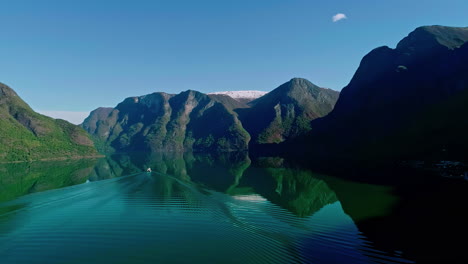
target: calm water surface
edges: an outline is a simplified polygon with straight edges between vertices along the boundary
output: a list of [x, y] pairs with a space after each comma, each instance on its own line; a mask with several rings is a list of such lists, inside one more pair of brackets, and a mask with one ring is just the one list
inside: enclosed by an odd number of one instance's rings
[[[360, 225], [372, 219], [388, 218], [400, 202], [400, 198], [391, 187], [345, 181], [304, 170], [284, 167], [283, 160], [278, 158], [259, 159], [252, 163], [246, 153], [234, 153], [218, 156], [171, 153], [147, 155], [118, 155], [95, 161], [90, 160], [23, 164], [0, 164], [0, 263], [411, 263], [414, 259], [405, 250], [405, 245], [386, 244], [363, 233], [361, 227], [372, 237], [375, 233], [371, 225]], [[153, 173], [141, 172], [147, 167], [153, 167]], [[380, 228], [392, 230], [385, 221]]]

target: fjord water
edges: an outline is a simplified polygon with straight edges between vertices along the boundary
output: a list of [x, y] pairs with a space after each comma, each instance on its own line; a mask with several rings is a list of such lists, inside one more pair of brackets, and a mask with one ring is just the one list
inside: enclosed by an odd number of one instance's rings
[[[224, 155], [161, 154], [117, 155], [94, 161], [89, 160], [58, 162], [7, 164], [0, 165], [0, 263], [274, 263], [410, 263], [414, 259], [406, 257], [406, 246], [395, 243], [382, 243], [387, 238], [375, 236], [375, 223], [367, 219], [393, 219], [392, 212], [401, 201], [391, 187], [380, 186], [346, 181], [296, 168], [286, 168], [281, 158], [263, 158], [252, 162], [246, 153], [232, 153]], [[148, 167], [152, 167], [153, 173], [141, 172]], [[364, 228], [373, 239], [359, 229]], [[387, 224], [380, 228], [393, 229]]]

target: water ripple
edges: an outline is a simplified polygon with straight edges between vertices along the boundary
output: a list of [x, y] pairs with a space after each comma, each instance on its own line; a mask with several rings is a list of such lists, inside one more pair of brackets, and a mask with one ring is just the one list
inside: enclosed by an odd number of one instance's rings
[[[257, 194], [232, 196], [205, 189], [167, 175], [142, 173], [115, 179], [87, 183], [67, 188], [30, 195], [0, 205], [3, 210], [0, 216], [0, 253], [1, 263], [153, 263], [332, 263], [340, 262], [355, 263], [403, 263], [408, 261], [374, 249], [343, 211], [339, 202], [328, 205], [309, 217], [299, 217]], [[328, 221], [331, 214], [335, 221]]]

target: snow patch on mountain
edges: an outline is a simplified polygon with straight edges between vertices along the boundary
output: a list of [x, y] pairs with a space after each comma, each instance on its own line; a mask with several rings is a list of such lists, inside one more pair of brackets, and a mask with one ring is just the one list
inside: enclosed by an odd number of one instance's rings
[[268, 93], [268, 92], [263, 91], [249, 90], [244, 90], [242, 91], [229, 91], [217, 92], [209, 93], [207, 94], [218, 95], [226, 95], [232, 97], [230, 98], [239, 99], [252, 99], [252, 100], [260, 97]]

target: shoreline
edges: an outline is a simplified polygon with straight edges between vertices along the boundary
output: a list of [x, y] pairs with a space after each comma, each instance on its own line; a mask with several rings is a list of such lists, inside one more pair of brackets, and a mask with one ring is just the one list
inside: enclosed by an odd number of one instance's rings
[[21, 163], [38, 162], [57, 161], [73, 160], [86, 159], [93, 159], [102, 158], [106, 156], [104, 155], [95, 155], [93, 156], [84, 156], [64, 157], [51, 158], [43, 159], [30, 160], [16, 161], [0, 161], [0, 164], [4, 164]]

